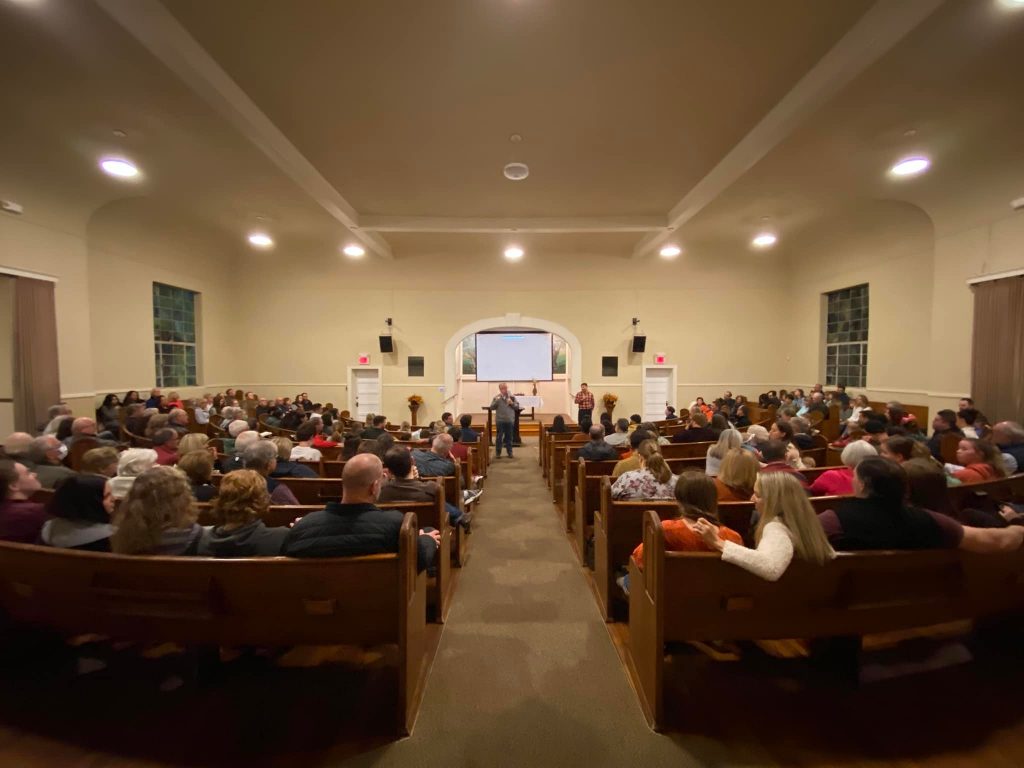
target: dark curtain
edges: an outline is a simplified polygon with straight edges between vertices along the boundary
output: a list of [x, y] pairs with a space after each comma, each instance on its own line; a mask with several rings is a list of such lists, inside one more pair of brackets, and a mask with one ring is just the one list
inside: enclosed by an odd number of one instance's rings
[[19, 277], [15, 280], [14, 295], [14, 375], [13, 385], [15, 430], [35, 433], [46, 418], [48, 408], [60, 401], [54, 286], [52, 282]]
[[1024, 422], [1024, 277], [1012, 277], [974, 285], [974, 317], [972, 355], [972, 384], [971, 393], [977, 404], [992, 422], [1007, 420]]

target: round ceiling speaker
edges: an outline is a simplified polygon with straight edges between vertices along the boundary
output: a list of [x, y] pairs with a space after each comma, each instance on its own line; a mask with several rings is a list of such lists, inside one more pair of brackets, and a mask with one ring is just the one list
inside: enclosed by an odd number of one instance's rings
[[503, 170], [503, 175], [508, 179], [514, 181], [524, 180], [529, 176], [529, 168], [525, 163], [513, 162], [506, 165]]

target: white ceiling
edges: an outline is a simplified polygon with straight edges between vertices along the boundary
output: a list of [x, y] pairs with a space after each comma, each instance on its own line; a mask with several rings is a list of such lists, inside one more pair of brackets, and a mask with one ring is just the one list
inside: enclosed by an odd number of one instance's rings
[[[690, 256], [741, 252], [765, 216], [782, 237], [780, 252], [842, 228], [849, 211], [870, 223], [875, 200], [907, 201], [935, 215], [968, 188], [997, 201], [1019, 183], [1024, 147], [1019, 128], [1024, 107], [1015, 78], [1024, 68], [1024, 11], [1007, 11], [995, 0], [903, 0], [899, 2], [775, 0], [771, 3], [681, 0], [368, 0], [348, 2], [217, 0], [0, 0], [0, 64], [8, 74], [0, 90], [0, 196], [23, 202], [30, 217], [86, 224], [98, 210], [132, 196], [207, 233], [216, 250], [236, 254], [248, 230], [265, 227], [290, 254], [336, 253], [339, 244], [358, 237], [378, 256], [404, 258], [443, 252], [491, 259], [510, 238], [553, 258], [579, 255], [648, 256], [667, 240], [682, 241]], [[933, 155], [936, 167], [925, 177], [896, 186], [883, 173], [902, 152], [921, 149]], [[128, 186], [99, 175], [95, 163], [105, 152], [128, 155], [144, 168], [144, 180]], [[530, 163], [532, 176], [519, 184], [502, 179], [501, 167], [512, 159]]]

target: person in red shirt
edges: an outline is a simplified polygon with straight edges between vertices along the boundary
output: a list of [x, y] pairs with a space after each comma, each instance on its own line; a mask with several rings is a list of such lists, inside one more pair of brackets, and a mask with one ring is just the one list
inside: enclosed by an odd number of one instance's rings
[[0, 460], [0, 540], [24, 543], [36, 543], [43, 525], [48, 519], [43, 503], [29, 501], [30, 496], [40, 489], [41, 485], [35, 473], [22, 464], [7, 460]]
[[973, 484], [1007, 476], [1002, 460], [1001, 452], [991, 443], [981, 441], [977, 439], [968, 438], [960, 440], [957, 450], [957, 461], [962, 467], [952, 472], [952, 476], [959, 480], [964, 484]]
[[780, 440], [770, 440], [761, 446], [760, 452], [764, 465], [759, 469], [762, 473], [779, 471], [792, 474], [806, 490], [808, 486], [805, 476], [786, 462], [786, 458], [788, 447], [786, 443]]
[[[680, 515], [676, 520], [666, 520], [662, 522], [666, 551], [713, 551], [705, 542], [695, 525], [698, 520], [705, 520], [717, 527], [719, 538], [741, 545], [743, 544], [742, 536], [734, 530], [719, 524], [717, 513], [718, 505], [717, 490], [713, 480], [703, 472], [690, 471], [682, 473], [676, 483], [675, 496], [679, 505]], [[636, 560], [639, 567], [643, 569], [643, 545], [641, 542], [635, 549], [632, 555]], [[628, 582], [624, 582], [624, 588], [628, 590]]]
[[590, 391], [586, 382], [581, 385], [581, 391], [575, 395], [574, 400], [579, 410], [576, 422], [581, 423], [585, 419], [592, 420], [592, 414], [595, 403], [594, 396]]
[[178, 434], [175, 430], [167, 428], [158, 431], [152, 436], [153, 447], [158, 456], [157, 465], [172, 466], [176, 464], [179, 458], [178, 451]]
[[325, 448], [334, 447], [339, 444], [335, 441], [324, 435], [324, 428], [322, 419], [311, 419], [315, 427], [316, 432], [310, 447], [317, 448]]
[[453, 426], [447, 430], [448, 434], [454, 440], [450, 452], [451, 456], [458, 461], [465, 460], [468, 456], [468, 452], [469, 446], [460, 441], [462, 431], [460, 427]]

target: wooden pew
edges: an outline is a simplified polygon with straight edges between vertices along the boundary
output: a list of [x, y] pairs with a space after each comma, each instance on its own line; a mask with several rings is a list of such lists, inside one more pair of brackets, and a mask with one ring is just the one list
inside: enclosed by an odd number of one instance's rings
[[[405, 513], [412, 513], [416, 515], [421, 528], [432, 527], [439, 531], [441, 540], [436, 561], [436, 576], [428, 578], [428, 604], [434, 608], [434, 616], [437, 623], [443, 623], [446, 619], [452, 595], [452, 578], [451, 571], [453, 531], [449, 523], [447, 512], [444, 507], [443, 500], [440, 496], [435, 504], [424, 502], [380, 502], [381, 509], [392, 509]], [[286, 527], [308, 514], [325, 509], [323, 504], [293, 506], [270, 506], [261, 519], [267, 527]], [[212, 502], [196, 503], [199, 524], [205, 526], [215, 526], [215, 520]]]
[[[445, 500], [464, 513], [465, 509], [460, 476], [446, 476], [444, 477], [421, 477], [421, 479], [436, 479], [443, 487]], [[458, 526], [453, 532], [452, 561], [459, 567], [464, 567], [468, 559], [468, 537], [463, 526]]]
[[1009, 477], [973, 484], [954, 486], [947, 488], [952, 510], [957, 514], [968, 508], [985, 510], [995, 512], [1001, 504], [1011, 502], [1019, 502], [1024, 499], [1024, 473], [1019, 473]]
[[[594, 516], [600, 505], [602, 479], [606, 477], [612, 482], [611, 476], [617, 462], [587, 462], [577, 459], [571, 463], [577, 476], [574, 486], [574, 500], [569, 515], [571, 519], [571, 528], [581, 564], [585, 564], [586, 544], [592, 532]], [[705, 459], [700, 457], [667, 459], [666, 462], [674, 474], [678, 475], [685, 471], [704, 471]]]
[[205, 558], [124, 556], [0, 542], [0, 607], [12, 623], [52, 629], [71, 635], [96, 634], [138, 642], [176, 642], [191, 647], [327, 645], [397, 646], [398, 670], [396, 726], [401, 735], [412, 733], [426, 678], [425, 618], [426, 574], [417, 572], [417, 516], [408, 513], [403, 520], [398, 553], [335, 559], [268, 558], [228, 560]]
[[[626, 565], [632, 552], [641, 541], [643, 533], [643, 518], [646, 511], [653, 510], [663, 521], [678, 517], [678, 507], [675, 501], [615, 501], [610, 498], [610, 478], [602, 478], [600, 507], [594, 518], [594, 544], [595, 552], [594, 575], [601, 611], [606, 621], [613, 621], [625, 605], [620, 601], [615, 579], [616, 570]], [[754, 510], [753, 502], [726, 502], [718, 504], [718, 513], [721, 523], [739, 533], [748, 545], [752, 544], [751, 520]], [[810, 497], [812, 506], [818, 513], [833, 508], [843, 496]]]
[[794, 560], [778, 583], [765, 581], [736, 566], [722, 562], [719, 554], [666, 552], [663, 532], [656, 514], [646, 514], [643, 522], [644, 570], [630, 559], [629, 643], [640, 701], [651, 728], [664, 728], [664, 671], [666, 644], [695, 641], [849, 637], [858, 639], [865, 634], [897, 631], [985, 617], [1020, 613], [1024, 606], [1024, 592], [1007, 586], [1024, 582], [1024, 551], [995, 555], [974, 555], [956, 550], [843, 553], [823, 567]]
[[578, 432], [552, 433], [545, 433], [545, 443], [542, 474], [550, 486], [552, 481], [551, 476], [551, 470], [552, 458], [555, 447], [561, 443], [572, 442], [582, 443], [588, 440], [588, 436]]

